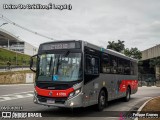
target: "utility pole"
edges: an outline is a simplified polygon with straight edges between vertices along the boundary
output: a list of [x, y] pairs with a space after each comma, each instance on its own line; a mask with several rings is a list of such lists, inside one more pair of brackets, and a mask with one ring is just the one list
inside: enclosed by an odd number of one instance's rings
[[16, 67], [17, 65], [17, 51], [15, 51], [16, 53]]
[[[4, 24], [5, 25], [9, 23], [2, 23], [0, 26], [1, 28]], [[8, 50], [10, 50], [9, 45], [9, 38], [8, 41]]]
[[[19, 48], [18, 43], [18, 41], [16, 39], [16, 45], [17, 49], [15, 50], [16, 54], [16, 67], [17, 65], [17, 58], [18, 60], [17, 56], [18, 46]], [[18, 38], [18, 37], [17, 36], [17, 38]]]
[[8, 40], [8, 50], [10, 50], [10, 46], [9, 39]]

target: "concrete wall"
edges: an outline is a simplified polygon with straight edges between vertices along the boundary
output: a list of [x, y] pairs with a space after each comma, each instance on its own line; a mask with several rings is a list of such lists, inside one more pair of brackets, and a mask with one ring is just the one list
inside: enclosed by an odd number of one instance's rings
[[[0, 75], [0, 84], [21, 84], [26, 83], [27, 79], [26, 81], [26, 74], [28, 74], [28, 73], [17, 73], [19, 72], [15, 73], [3, 74]], [[33, 74], [33, 81], [35, 77], [35, 74], [34, 73], [30, 73], [29, 74]]]
[[142, 60], [145, 60], [153, 58], [160, 56], [160, 45], [157, 45], [157, 46], [150, 48], [146, 50], [142, 51]]
[[156, 79], [159, 80], [160, 80], [160, 66], [156, 66], [155, 73], [156, 71], [155, 75], [156, 73]]

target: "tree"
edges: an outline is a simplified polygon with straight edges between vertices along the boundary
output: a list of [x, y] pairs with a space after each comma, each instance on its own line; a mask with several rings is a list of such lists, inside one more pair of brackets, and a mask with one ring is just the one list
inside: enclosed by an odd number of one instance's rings
[[127, 56], [140, 60], [142, 58], [142, 54], [140, 50], [137, 49], [139, 48], [134, 47], [136, 48], [130, 48], [132, 49], [127, 48], [124, 50], [124, 54]]
[[115, 51], [120, 52], [126, 55], [127, 56], [137, 59], [141, 60], [140, 59], [142, 58], [142, 54], [140, 50], [139, 51], [137, 47], [129, 49], [130, 48], [125, 48], [124, 41], [118, 40], [118, 42], [112, 41], [108, 41], [109, 45], [107, 45], [107, 49], [111, 49]]
[[118, 40], [118, 42], [112, 41], [108, 41], [109, 46], [108, 44], [107, 46], [107, 49], [111, 49], [118, 52], [122, 52], [125, 48], [124, 41]]

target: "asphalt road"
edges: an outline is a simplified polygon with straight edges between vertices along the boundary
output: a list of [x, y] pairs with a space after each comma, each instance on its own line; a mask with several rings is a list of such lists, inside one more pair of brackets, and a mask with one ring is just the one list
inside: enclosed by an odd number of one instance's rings
[[[4, 106], [21, 106], [23, 110], [22, 111], [38, 112], [42, 113], [42, 118], [26, 118], [28, 119], [41, 120], [39, 119], [48, 120], [66, 120], [70, 119], [75, 120], [73, 119], [93, 120], [101, 119], [110, 120], [119, 120], [119, 117], [114, 117], [114, 113], [117, 113], [114, 111], [129, 111], [134, 110], [136, 111], [144, 102], [152, 97], [160, 96], [160, 87], [140, 87], [137, 93], [131, 96], [131, 100], [128, 102], [122, 102], [124, 101], [120, 99], [109, 102], [109, 106], [106, 108], [105, 108], [103, 112], [98, 112], [93, 109], [95, 107], [80, 108], [72, 110], [73, 109], [66, 109], [51, 107], [47, 108], [49, 107], [38, 105], [33, 103], [33, 84], [28, 84], [26, 85], [1, 85], [0, 88], [0, 106], [1, 112], [5, 110], [2, 110], [3, 105]], [[109, 113], [110, 115], [107, 114]], [[45, 116], [50, 116], [48, 117]]]

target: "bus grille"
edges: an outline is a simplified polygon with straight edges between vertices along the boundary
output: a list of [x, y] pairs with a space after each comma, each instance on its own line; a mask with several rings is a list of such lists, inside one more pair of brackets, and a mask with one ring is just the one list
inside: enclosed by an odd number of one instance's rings
[[66, 84], [62, 84], [48, 83], [37, 83], [36, 86], [42, 89], [56, 90], [64, 90], [69, 88], [73, 86], [72, 85]]
[[64, 104], [67, 99], [67, 97], [62, 97], [58, 98], [60, 97], [57, 98], [53, 97], [49, 97], [38, 95], [37, 96], [38, 100], [41, 102], [47, 102], [47, 99], [51, 99], [55, 100], [55, 103], [62, 104]]

